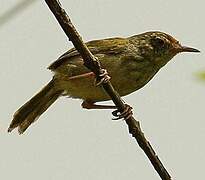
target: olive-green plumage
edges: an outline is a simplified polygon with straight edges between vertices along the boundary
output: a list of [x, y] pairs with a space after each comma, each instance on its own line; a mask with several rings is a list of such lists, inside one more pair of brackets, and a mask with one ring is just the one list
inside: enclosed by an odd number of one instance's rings
[[[156, 73], [179, 52], [199, 52], [195, 49], [186, 47], [180, 45], [179, 42], [169, 35], [162, 32], [149, 32], [125, 38], [113, 38], [91, 41], [86, 44], [90, 50], [100, 61], [102, 68], [106, 68], [111, 78], [111, 82], [118, 93], [122, 96], [129, 94], [139, 89], [149, 82]], [[45, 88], [24, 105], [16, 112], [9, 128], [9, 131], [19, 126], [19, 132], [23, 133], [28, 127], [32, 123], [60, 96], [63, 95], [81, 99], [87, 102], [95, 102], [109, 100], [110, 98], [103, 90], [101, 87], [95, 87], [94, 84], [95, 77], [90, 72], [83, 64], [83, 60], [79, 54], [75, 49], [71, 49], [64, 54], [56, 61], [49, 66], [49, 69], [54, 72], [54, 77]]]

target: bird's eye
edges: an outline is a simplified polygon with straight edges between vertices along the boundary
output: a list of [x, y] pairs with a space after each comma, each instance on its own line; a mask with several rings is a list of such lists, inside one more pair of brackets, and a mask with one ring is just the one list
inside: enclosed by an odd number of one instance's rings
[[165, 46], [165, 41], [162, 39], [157, 37], [153, 39], [152, 38], [151, 42], [153, 46], [157, 48], [161, 48]]
[[159, 47], [163, 47], [165, 45], [165, 41], [163, 39], [157, 38], [155, 40], [156, 45], [161, 46]]

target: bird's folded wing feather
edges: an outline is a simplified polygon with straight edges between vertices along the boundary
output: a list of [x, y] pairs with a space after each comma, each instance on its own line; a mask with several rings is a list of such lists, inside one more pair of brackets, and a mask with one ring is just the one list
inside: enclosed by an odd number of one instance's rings
[[[95, 55], [99, 54], [110, 55], [114, 55], [119, 54], [124, 52], [125, 48], [127, 48], [128, 40], [124, 38], [108, 38], [110, 39], [97, 40], [91, 41], [86, 43], [86, 44], [91, 52]], [[69, 50], [61, 56], [47, 68], [53, 71], [63, 64], [68, 62], [71, 59], [73, 59], [73, 57], [80, 56], [79, 52], [74, 48], [73, 48]]]

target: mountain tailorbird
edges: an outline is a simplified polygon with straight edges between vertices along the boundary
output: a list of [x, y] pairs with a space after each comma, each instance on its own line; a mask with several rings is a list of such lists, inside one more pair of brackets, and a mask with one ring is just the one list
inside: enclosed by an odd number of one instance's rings
[[[127, 95], [141, 88], [151, 80], [155, 74], [177, 54], [183, 52], [200, 52], [197, 49], [189, 47], [183, 46], [175, 39], [171, 36], [165, 33], [156, 31], [157, 32], [148, 32], [126, 38], [111, 38], [91, 41], [86, 43], [91, 52], [99, 59], [102, 67], [106, 69], [111, 77], [111, 82], [115, 89], [121, 97]], [[84, 108], [91, 109], [114, 108], [110, 106], [97, 105], [96, 102], [110, 100], [110, 98], [101, 87], [95, 87], [94, 82], [95, 78], [94, 74], [87, 69], [84, 65], [83, 60], [78, 52], [74, 48], [69, 50], [61, 56], [47, 68], [54, 72], [54, 75], [51, 81], [37, 94], [21, 107], [17, 110], [9, 127], [8, 131], [10, 132], [17, 127], [20, 134], [24, 132], [33, 122], [37, 120], [42, 113], [61, 96], [68, 96], [74, 98], [83, 99], [82, 107]]]

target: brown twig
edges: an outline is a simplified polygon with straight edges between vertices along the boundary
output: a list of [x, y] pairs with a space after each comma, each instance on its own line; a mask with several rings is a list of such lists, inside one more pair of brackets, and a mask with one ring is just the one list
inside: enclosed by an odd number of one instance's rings
[[18, 0], [17, 4], [9, 9], [4, 13], [0, 16], [0, 27], [4, 26], [7, 23], [15, 17], [20, 13], [21, 13], [25, 10], [35, 2], [37, 2], [37, 0], [23, 0], [19, 2]]
[[[71, 22], [70, 18], [57, 0], [45, 0], [50, 9], [55, 16], [65, 33], [69, 39], [73, 43], [74, 47], [78, 50], [84, 61], [85, 66], [95, 73], [96, 77], [100, 78], [99, 76], [102, 70], [99, 63], [89, 50], [88, 48], [83, 42], [81, 37]], [[130, 117], [126, 122], [128, 126], [129, 129], [129, 133], [136, 139], [139, 145], [143, 150], [144, 151], [151, 162], [155, 169], [158, 173], [162, 180], [171, 180], [171, 178], [169, 174], [161, 162], [153, 149], [150, 144], [146, 139], [140, 127], [140, 123], [133, 118], [135, 117]], [[124, 110], [125, 106], [121, 98], [118, 94], [114, 89], [109, 80], [107, 83], [103, 83], [103, 87], [104, 89], [111, 98], [118, 109], [118, 110], [122, 112]]]

